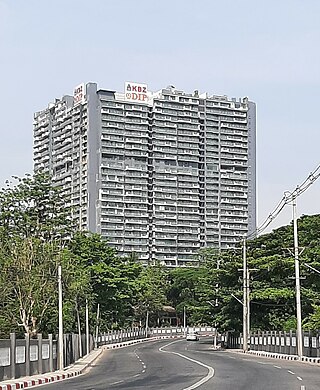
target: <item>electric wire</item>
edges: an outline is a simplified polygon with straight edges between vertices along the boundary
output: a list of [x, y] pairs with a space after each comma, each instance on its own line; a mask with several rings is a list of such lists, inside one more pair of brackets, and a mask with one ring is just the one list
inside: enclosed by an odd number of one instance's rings
[[254, 238], [258, 236], [265, 231], [268, 226], [274, 221], [286, 205], [296, 199], [300, 195], [308, 189], [320, 176], [320, 163], [313, 172], [311, 172], [306, 179], [291, 192], [289, 191], [285, 191], [283, 197], [273, 211], [269, 215], [265, 220], [257, 229], [245, 238], [249, 240]]

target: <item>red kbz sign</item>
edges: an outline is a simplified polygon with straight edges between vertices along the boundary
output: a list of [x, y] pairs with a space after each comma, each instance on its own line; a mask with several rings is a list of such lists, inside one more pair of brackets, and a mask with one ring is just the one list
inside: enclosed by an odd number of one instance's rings
[[81, 104], [83, 104], [85, 100], [85, 84], [83, 83], [79, 85], [74, 89], [74, 105]]
[[147, 85], [145, 84], [140, 84], [136, 83], [126, 82], [125, 85], [125, 100], [129, 101], [138, 102], [147, 102], [148, 98], [147, 91]]

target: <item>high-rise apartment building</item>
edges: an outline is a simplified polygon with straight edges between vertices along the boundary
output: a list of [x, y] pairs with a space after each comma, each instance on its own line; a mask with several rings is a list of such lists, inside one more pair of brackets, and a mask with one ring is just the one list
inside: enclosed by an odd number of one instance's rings
[[77, 86], [73, 96], [64, 96], [34, 115], [34, 169], [48, 171], [56, 184], [62, 187], [66, 201], [72, 208], [72, 216], [80, 229], [100, 233], [124, 256], [135, 252], [143, 262], [161, 261], [168, 265], [183, 265], [195, 259], [198, 250], [204, 247], [228, 248], [234, 246], [244, 235], [254, 233], [256, 226], [256, 115], [255, 104], [246, 98], [236, 100], [223, 96], [182, 92], [171, 86], [156, 92], [150, 92], [144, 84], [126, 83], [124, 93], [101, 89], [94, 82]]

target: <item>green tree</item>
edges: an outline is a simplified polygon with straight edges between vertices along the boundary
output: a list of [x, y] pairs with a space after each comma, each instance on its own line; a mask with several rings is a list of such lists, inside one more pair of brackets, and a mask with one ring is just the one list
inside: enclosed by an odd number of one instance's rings
[[176, 268], [170, 272], [169, 277], [168, 300], [176, 309], [177, 313], [182, 321], [185, 309], [187, 313], [187, 323], [190, 325], [197, 325], [211, 323], [212, 319], [210, 307], [207, 302], [208, 298], [207, 290], [207, 280], [206, 269], [202, 266], [194, 268]]
[[73, 238], [70, 244], [70, 249], [72, 253], [81, 258], [87, 266], [89, 271], [93, 295], [92, 297], [94, 305], [100, 304], [101, 314], [101, 329], [104, 330], [129, 326], [134, 322], [134, 304], [137, 294], [137, 280], [142, 268], [141, 264], [130, 258], [122, 258], [117, 255], [115, 249], [110, 247], [107, 241], [102, 239], [100, 235], [89, 233], [78, 233]]
[[[18, 179], [16, 185], [0, 190], [0, 265], [1, 269], [0, 286], [2, 293], [2, 302], [0, 306], [0, 324], [10, 324], [2, 329], [2, 334], [9, 331], [25, 332], [33, 335], [40, 331], [57, 331], [57, 269], [60, 264], [63, 268], [65, 280], [69, 280], [66, 291], [74, 291], [73, 285], [81, 272], [85, 274], [84, 269], [71, 266], [72, 260], [64, 248], [71, 233], [71, 226], [67, 211], [63, 206], [60, 190], [51, 186], [49, 178], [41, 174]], [[65, 296], [66, 302], [69, 299], [66, 292]]]
[[162, 265], [156, 262], [156, 264], [148, 266], [142, 269], [136, 282], [137, 292], [136, 298], [134, 304], [136, 319], [145, 326], [147, 314], [149, 315], [149, 326], [156, 326], [160, 325], [160, 319], [159, 314], [167, 303], [167, 298], [166, 294], [167, 286], [167, 273]]
[[7, 183], [7, 187], [0, 190], [0, 225], [2, 228], [2, 236], [26, 238], [38, 238], [47, 242], [57, 240], [61, 240], [61, 245], [65, 243], [65, 239], [70, 237], [72, 230], [72, 226], [70, 220], [70, 210], [65, 205], [60, 189], [52, 186], [50, 176], [40, 173], [33, 176], [27, 175], [23, 178], [14, 177], [14, 183]]
[[[276, 330], [288, 329], [294, 322], [296, 309], [295, 305], [294, 259], [292, 254], [293, 240], [293, 230], [292, 225], [284, 226], [247, 243], [247, 257], [248, 267], [255, 270], [250, 273], [251, 323], [251, 329]], [[226, 330], [234, 329], [242, 332], [242, 305], [234, 297], [242, 300], [243, 293], [242, 284], [242, 249], [241, 245], [233, 250], [226, 250], [218, 253], [211, 248], [201, 254], [202, 266], [207, 270], [205, 280], [207, 287], [203, 290], [206, 295], [206, 300], [213, 302], [218, 301], [218, 306], [210, 309], [220, 328]], [[320, 275], [312, 272], [303, 264], [307, 263], [320, 271], [320, 216], [303, 216], [298, 220], [299, 246], [305, 248], [300, 257], [300, 271], [303, 278], [301, 290], [303, 323], [305, 329], [316, 326], [318, 311], [317, 307], [320, 306]], [[216, 266], [219, 258], [219, 267]]]

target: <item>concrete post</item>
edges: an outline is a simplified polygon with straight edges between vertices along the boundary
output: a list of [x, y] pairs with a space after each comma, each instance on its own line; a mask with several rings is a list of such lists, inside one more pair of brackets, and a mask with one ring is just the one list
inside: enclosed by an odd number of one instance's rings
[[90, 351], [90, 347], [89, 334], [90, 334], [89, 329], [89, 315], [88, 300], [86, 299], [85, 313], [86, 323], [86, 354], [88, 355]]
[[300, 282], [300, 270], [299, 257], [298, 234], [297, 220], [296, 203], [296, 198], [293, 198], [293, 216], [294, 238], [294, 249], [295, 267], [296, 301], [296, 309], [297, 327], [296, 331], [297, 345], [297, 354], [300, 360], [303, 355], [303, 351], [302, 328], [302, 322], [301, 305]]
[[248, 291], [247, 293], [248, 283], [247, 263], [246, 254], [246, 240], [244, 237], [243, 242], [243, 351], [245, 354], [248, 350]]
[[48, 335], [49, 343], [49, 371], [52, 372], [53, 372], [54, 368], [53, 370], [53, 335], [51, 334]]
[[30, 376], [30, 336], [29, 334], [25, 334], [25, 364], [26, 370], [25, 374], [26, 376]]
[[58, 335], [58, 367], [61, 371], [64, 367], [64, 346], [63, 325], [63, 301], [62, 288], [62, 269], [60, 265], [59, 264], [58, 271], [58, 324], [59, 322], [58, 328], [59, 326]]
[[15, 379], [16, 375], [15, 368], [16, 362], [15, 358], [16, 350], [16, 340], [15, 333], [10, 333], [10, 371], [11, 379]]
[[38, 342], [38, 373], [41, 374], [43, 373], [42, 354], [42, 334], [38, 334], [37, 336]]

